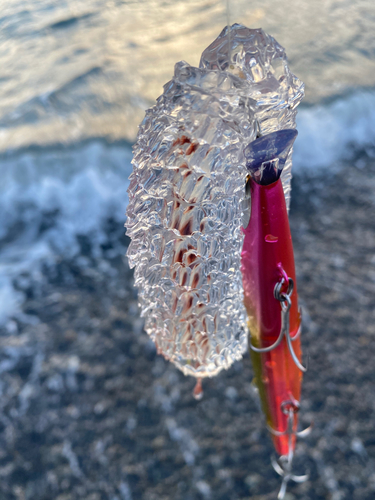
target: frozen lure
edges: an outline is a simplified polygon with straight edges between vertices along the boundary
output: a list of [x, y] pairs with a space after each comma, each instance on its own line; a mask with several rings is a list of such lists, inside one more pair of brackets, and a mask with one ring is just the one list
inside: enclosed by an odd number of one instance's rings
[[263, 409], [276, 451], [280, 457], [278, 462], [274, 461], [274, 468], [284, 478], [278, 498], [284, 498], [288, 480], [300, 482], [305, 480], [306, 476], [296, 476], [292, 474], [292, 463], [297, 433], [298, 416], [302, 377], [302, 373], [306, 370], [301, 361], [301, 348], [300, 344], [301, 318], [298, 302], [293, 248], [286, 205], [280, 177], [290, 150], [297, 135], [297, 130], [285, 129], [265, 135], [255, 140], [245, 149], [246, 165], [250, 174], [247, 185], [251, 200], [251, 212], [250, 221], [244, 231], [244, 241], [242, 255], [242, 269], [245, 307], [247, 312], [249, 329], [251, 333], [250, 350], [255, 375], [254, 382], [258, 389]]
[[[295, 127], [296, 108], [303, 96], [303, 83], [290, 72], [284, 49], [261, 29], [251, 29], [237, 24], [225, 28], [216, 40], [204, 51], [198, 68], [183, 62], [176, 63], [174, 77], [164, 87], [164, 91], [153, 108], [147, 110], [134, 147], [133, 171], [130, 180], [126, 228], [131, 240], [128, 251], [129, 265], [135, 268], [135, 283], [139, 290], [139, 302], [146, 330], [162, 354], [186, 374], [198, 378], [196, 396], [200, 395], [201, 378], [214, 376], [242, 357], [247, 348], [248, 336], [241, 269], [241, 255], [244, 238], [242, 227], [249, 221], [249, 206], [245, 191], [248, 173], [244, 149], [260, 136]], [[282, 157], [283, 168], [281, 176], [286, 203], [289, 204], [292, 147]], [[283, 282], [280, 289], [280, 298], [289, 293]], [[284, 306], [288, 299], [277, 302]], [[281, 343], [289, 337], [284, 333]]]

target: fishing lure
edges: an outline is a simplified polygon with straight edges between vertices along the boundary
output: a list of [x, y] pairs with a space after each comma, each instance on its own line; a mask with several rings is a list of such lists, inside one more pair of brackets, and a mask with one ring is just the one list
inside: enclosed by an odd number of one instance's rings
[[[249, 266], [242, 250], [245, 235], [246, 252], [247, 233], [254, 224], [256, 209], [251, 202], [251, 218], [245, 187], [249, 169], [251, 173], [250, 191], [258, 175], [250, 161], [252, 153], [264, 177], [264, 160], [259, 153], [262, 139], [275, 132], [295, 127], [296, 108], [303, 96], [303, 83], [290, 72], [284, 49], [261, 29], [250, 29], [238, 24], [225, 28], [216, 40], [202, 53], [199, 69], [183, 62], [176, 63], [174, 77], [164, 87], [164, 91], [153, 108], [147, 110], [134, 147], [133, 170], [130, 180], [126, 228], [131, 240], [127, 254], [130, 266], [135, 268], [135, 283], [139, 290], [139, 302], [146, 330], [161, 353], [187, 375], [198, 378], [196, 396], [201, 395], [200, 380], [204, 377], [213, 377], [242, 357], [248, 346], [247, 317], [256, 322], [259, 318], [252, 313], [256, 298], [245, 290], [253, 268]], [[272, 165], [280, 164], [279, 197], [283, 196], [285, 217], [290, 196], [291, 156], [290, 131], [288, 136], [277, 136], [286, 147], [271, 158]], [[285, 281], [280, 285], [279, 298], [290, 295], [294, 276], [286, 263], [280, 272]], [[263, 349], [272, 337], [266, 339], [256, 329], [252, 347]], [[258, 363], [260, 367], [270, 359], [277, 362], [278, 346], [272, 354], [258, 353]], [[285, 421], [274, 414], [268, 421], [278, 433]], [[284, 314], [282, 345], [290, 338], [287, 322], [288, 314]], [[285, 451], [284, 440], [275, 440], [276, 449], [283, 455]], [[256, 286], [268, 288], [260, 274]], [[268, 266], [267, 261], [260, 259], [257, 264], [253, 257], [254, 266]], [[295, 306], [293, 302], [290, 316], [293, 327]], [[274, 389], [266, 390], [259, 387], [271, 399]], [[275, 368], [281, 382], [283, 368]], [[296, 390], [291, 392], [297, 402], [300, 393]], [[297, 346], [293, 352], [297, 361], [300, 355]], [[277, 408], [269, 398], [268, 408]], [[241, 267], [249, 272], [243, 277], [241, 271]], [[277, 303], [284, 308], [285, 299]]]
[[254, 382], [258, 389], [262, 405], [273, 440], [275, 448], [280, 457], [279, 463], [274, 462], [274, 467], [284, 478], [278, 498], [283, 498], [288, 480], [304, 481], [306, 476], [297, 477], [291, 474], [291, 468], [296, 439], [302, 374], [306, 369], [301, 363], [301, 349], [300, 345], [301, 317], [298, 304], [293, 248], [286, 205], [280, 177], [287, 156], [297, 135], [297, 130], [287, 129], [269, 134], [254, 141], [245, 149], [246, 165], [250, 174], [248, 185], [251, 195], [251, 217], [248, 225], [244, 230], [244, 241], [242, 255], [242, 267], [244, 294], [244, 302], [248, 317], [249, 329], [251, 333], [250, 350], [255, 375]]

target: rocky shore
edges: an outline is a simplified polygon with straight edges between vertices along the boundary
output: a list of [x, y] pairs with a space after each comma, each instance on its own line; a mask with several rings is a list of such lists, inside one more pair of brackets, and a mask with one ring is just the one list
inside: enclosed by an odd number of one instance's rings
[[[251, 384], [252, 372], [249, 357], [214, 379], [204, 381], [204, 397], [200, 402], [193, 399], [194, 380], [184, 376], [158, 354], [142, 329], [132, 275], [124, 258], [112, 255], [110, 243], [100, 259], [91, 256], [89, 245], [82, 244], [82, 256], [72, 261], [61, 259], [54, 267], [46, 266], [40, 282], [22, 278], [17, 285], [28, 296], [22, 315], [9, 321], [0, 333], [0, 500], [275, 500], [280, 481], [270, 465], [272, 446]], [[295, 176], [292, 190], [291, 224], [295, 247], [299, 292], [303, 310], [303, 348], [309, 369], [304, 379], [300, 426], [315, 425], [312, 434], [298, 444], [295, 465], [296, 473], [310, 472], [310, 480], [300, 485], [290, 484], [287, 500], [373, 500], [375, 496], [375, 342], [375, 216], [375, 167], [373, 151], [349, 165], [341, 165], [330, 172]], [[113, 227], [110, 240], [117, 237], [127, 244], [122, 228]]]

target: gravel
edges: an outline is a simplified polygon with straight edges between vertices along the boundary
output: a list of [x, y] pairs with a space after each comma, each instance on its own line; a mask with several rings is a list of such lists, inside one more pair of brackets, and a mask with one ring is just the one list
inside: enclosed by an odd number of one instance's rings
[[[183, 375], [156, 353], [154, 346], [142, 330], [132, 273], [123, 257], [94, 258], [88, 253], [73, 261], [60, 260], [53, 269], [45, 268], [43, 284], [25, 280], [21, 285], [28, 298], [22, 315], [9, 321], [0, 333], [0, 500], [206, 500], [270, 500], [276, 498], [280, 480], [270, 465], [272, 447], [252, 384], [252, 368], [248, 357], [214, 379], [203, 381], [204, 398], [197, 402], [193, 397], [194, 380]], [[375, 163], [370, 157], [363, 156], [352, 165], [341, 165], [324, 176], [322, 172], [294, 177], [291, 217], [300, 297], [303, 309], [303, 346], [309, 369], [304, 379], [301, 407], [301, 427], [314, 423], [313, 432], [296, 446], [295, 473], [310, 472], [310, 479], [302, 484], [290, 484], [286, 500], [373, 500], [375, 496], [375, 370], [375, 252]], [[119, 227], [119, 237], [126, 241]]]

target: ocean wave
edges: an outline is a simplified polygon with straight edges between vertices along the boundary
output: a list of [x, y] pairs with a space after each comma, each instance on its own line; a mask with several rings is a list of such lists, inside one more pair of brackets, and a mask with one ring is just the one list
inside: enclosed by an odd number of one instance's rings
[[[27, 149], [2, 155], [0, 159], [0, 175], [2, 179], [0, 190], [0, 212], [3, 216], [0, 221], [0, 325], [10, 318], [22, 315], [22, 305], [26, 296], [18, 283], [30, 280], [37, 282], [43, 280], [42, 267], [46, 265], [53, 267], [60, 259], [75, 259], [89, 253], [92, 259], [125, 254], [123, 226], [128, 199], [127, 195], [128, 177], [131, 171], [131, 147], [125, 143], [109, 144], [99, 139], [67, 147]], [[297, 116], [299, 135], [295, 146], [293, 171], [296, 176], [305, 170], [320, 172], [342, 162], [351, 161], [360, 150], [366, 151], [375, 145], [375, 91], [361, 91], [327, 104], [301, 109]], [[117, 230], [109, 230], [110, 225]]]
[[100, 258], [106, 252], [113, 256], [125, 253], [125, 249], [119, 238], [112, 237], [109, 245], [110, 234], [109, 227], [110, 221], [118, 227], [118, 234], [124, 233], [123, 227], [127, 202], [128, 177], [130, 173], [131, 149], [126, 145], [108, 145], [98, 140], [70, 149], [27, 151], [2, 158], [0, 172], [4, 181], [0, 199], [0, 211], [3, 215], [0, 224], [0, 325], [10, 317], [19, 315], [25, 296], [17, 284], [20, 278], [39, 282], [42, 278], [42, 265], [53, 266], [60, 258], [73, 259], [86, 252], [94, 258]]
[[295, 174], [305, 169], [322, 169], [343, 161], [350, 161], [360, 151], [375, 145], [375, 90], [361, 90], [344, 97], [338, 98], [326, 105], [321, 104], [308, 108], [302, 108], [297, 115], [297, 126], [299, 133], [294, 149], [293, 168]]

